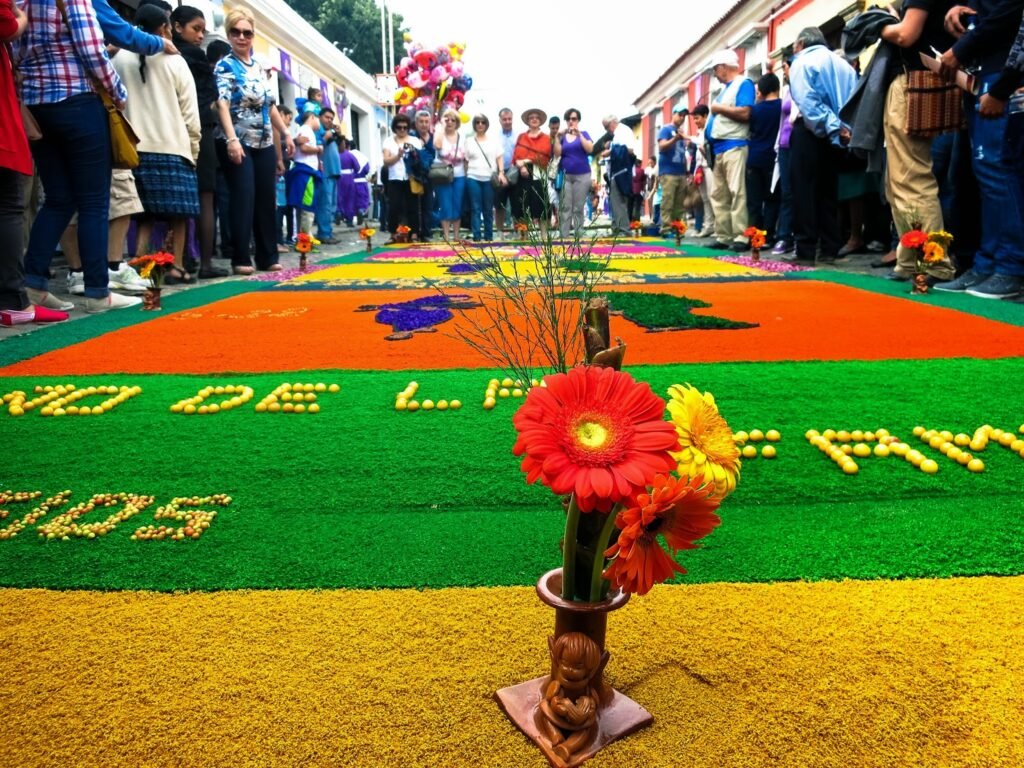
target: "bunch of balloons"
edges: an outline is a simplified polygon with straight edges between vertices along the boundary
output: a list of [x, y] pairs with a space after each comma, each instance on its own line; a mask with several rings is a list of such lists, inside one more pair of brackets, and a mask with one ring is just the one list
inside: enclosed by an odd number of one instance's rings
[[462, 59], [465, 48], [464, 44], [453, 43], [433, 49], [427, 48], [405, 35], [405, 45], [407, 54], [396, 68], [396, 75], [400, 86], [393, 98], [399, 108], [399, 112], [410, 116], [422, 109], [429, 110], [436, 116], [449, 107], [459, 111], [461, 122], [468, 123], [469, 116], [461, 112], [466, 92], [471, 89], [474, 80], [466, 73]]

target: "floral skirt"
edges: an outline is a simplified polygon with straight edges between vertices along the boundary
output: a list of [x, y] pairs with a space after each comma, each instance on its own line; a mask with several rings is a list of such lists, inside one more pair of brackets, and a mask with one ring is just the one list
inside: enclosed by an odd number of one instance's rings
[[141, 152], [139, 165], [134, 171], [136, 185], [145, 213], [154, 216], [179, 217], [194, 217], [199, 215], [199, 199], [197, 178], [195, 168], [181, 156], [169, 154]]

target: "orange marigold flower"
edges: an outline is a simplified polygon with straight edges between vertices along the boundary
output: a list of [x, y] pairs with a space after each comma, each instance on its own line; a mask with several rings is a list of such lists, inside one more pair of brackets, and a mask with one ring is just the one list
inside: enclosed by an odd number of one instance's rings
[[639, 220], [635, 220], [630, 223], [630, 228], [633, 229], [638, 229], [642, 226], [640, 221]]
[[[722, 522], [716, 512], [720, 501], [709, 496], [712, 486], [702, 485], [699, 479], [684, 481], [669, 475], [658, 475], [649, 492], [637, 494], [629, 507], [617, 515], [615, 523], [620, 530], [618, 541], [603, 554], [614, 559], [604, 573], [604, 577], [627, 592], [644, 595], [656, 584], [668, 580], [675, 573], [687, 573], [672, 557], [682, 549], [693, 549], [697, 547], [694, 542], [710, 533]], [[658, 536], [662, 537], [673, 555], [669, 555], [658, 542]]]
[[547, 376], [544, 387], [533, 387], [512, 421], [519, 434], [512, 453], [523, 457], [521, 465], [529, 483], [540, 481], [558, 495], [574, 493], [581, 512], [608, 511], [615, 504], [646, 490], [647, 484], [658, 474], [670, 471], [676, 464], [670, 453], [679, 447], [674, 426], [664, 420], [665, 403], [644, 383], [638, 383], [627, 373], [604, 367], [578, 367], [566, 373]]
[[306, 233], [300, 233], [296, 239], [296, 250], [301, 253], [309, 253], [312, 249], [313, 245], [311, 236]]
[[915, 249], [921, 248], [928, 240], [928, 235], [924, 232], [918, 229], [914, 229], [905, 233], [900, 239], [900, 245], [906, 248]]
[[941, 262], [945, 257], [945, 250], [941, 245], [935, 242], [927, 242], [923, 247], [923, 260], [928, 263], [932, 263]]
[[526, 223], [522, 222], [517, 222], [514, 226], [515, 231], [520, 232], [526, 232], [528, 228]]
[[688, 228], [687, 224], [681, 220], [673, 220], [670, 224], [670, 226], [675, 233], [680, 235], [685, 234]]

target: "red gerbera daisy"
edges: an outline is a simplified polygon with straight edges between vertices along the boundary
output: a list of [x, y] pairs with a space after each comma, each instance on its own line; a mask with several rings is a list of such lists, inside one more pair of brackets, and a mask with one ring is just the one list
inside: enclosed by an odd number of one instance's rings
[[578, 367], [566, 373], [547, 376], [544, 387], [533, 387], [512, 420], [519, 434], [513, 450], [514, 455], [523, 455], [521, 467], [530, 483], [539, 480], [558, 495], [574, 493], [580, 511], [610, 510], [614, 503], [625, 500], [646, 489], [646, 485], [657, 475], [671, 470], [676, 464], [668, 451], [677, 450], [678, 442], [674, 426], [664, 420], [665, 403], [645, 384], [636, 382], [629, 374], [604, 367]]
[[603, 554], [615, 558], [604, 573], [604, 577], [627, 592], [644, 595], [656, 584], [668, 580], [675, 572], [687, 573], [658, 543], [657, 536], [662, 536], [674, 555], [678, 550], [697, 548], [695, 541], [705, 536], [721, 523], [716, 511], [720, 500], [709, 497], [714, 485], [701, 485], [697, 478], [687, 482], [670, 475], [659, 475], [655, 479], [650, 492], [637, 494], [632, 505], [617, 516], [615, 525], [621, 529], [616, 543]]
[[919, 229], [912, 229], [904, 234], [900, 239], [900, 244], [904, 247], [910, 249], [915, 249], [923, 247], [928, 240], [927, 234]]

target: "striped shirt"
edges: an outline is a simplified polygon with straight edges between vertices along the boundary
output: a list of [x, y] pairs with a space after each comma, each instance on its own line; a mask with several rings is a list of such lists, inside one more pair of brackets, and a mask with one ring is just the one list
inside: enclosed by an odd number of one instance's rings
[[26, 32], [18, 42], [17, 53], [22, 99], [28, 105], [55, 104], [77, 95], [91, 93], [93, 89], [90, 73], [99, 81], [116, 103], [123, 105], [127, 98], [127, 94], [105, 51], [101, 29], [90, 0], [64, 0], [69, 24], [65, 25], [55, 0], [32, 0], [27, 6], [28, 26]]

